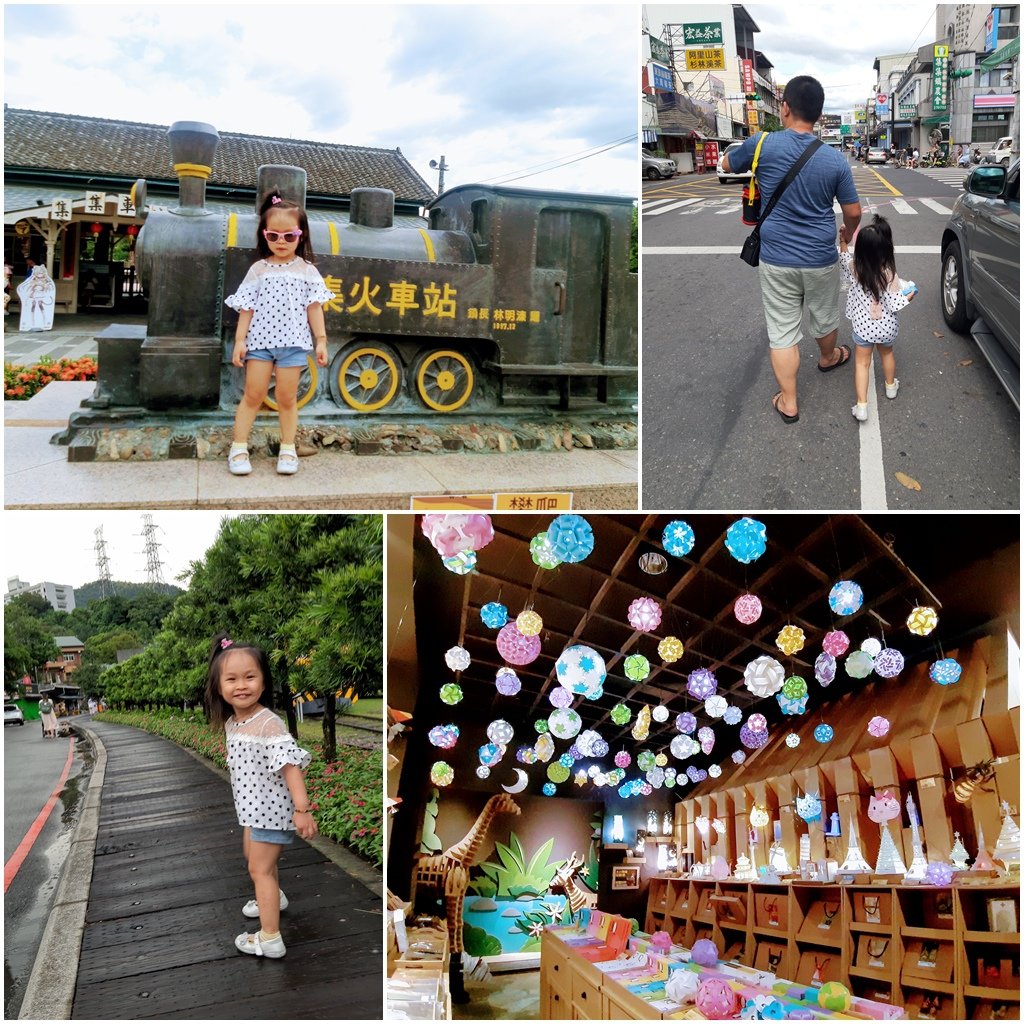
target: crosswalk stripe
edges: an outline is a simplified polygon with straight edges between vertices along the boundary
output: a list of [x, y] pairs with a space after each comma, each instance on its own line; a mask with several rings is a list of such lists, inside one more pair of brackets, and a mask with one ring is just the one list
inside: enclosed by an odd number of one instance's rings
[[736, 212], [742, 210], [742, 202], [735, 204], [731, 204], [714, 212], [718, 215], [735, 215]]
[[908, 203], [904, 199], [894, 198], [890, 200], [892, 208], [897, 212], [902, 214], [917, 215], [917, 211]]
[[678, 198], [677, 196], [671, 196], [643, 202], [643, 211], [645, 212], [654, 207], [663, 205], [672, 202]]
[[926, 198], [921, 198], [919, 201], [924, 205], [936, 212], [945, 215], [949, 215], [953, 211], [940, 203], [934, 200]]
[[643, 215], [651, 216], [655, 216], [683, 207], [702, 202], [705, 200], [698, 198], [689, 198], [663, 207], [657, 210], [649, 212], [645, 210]]

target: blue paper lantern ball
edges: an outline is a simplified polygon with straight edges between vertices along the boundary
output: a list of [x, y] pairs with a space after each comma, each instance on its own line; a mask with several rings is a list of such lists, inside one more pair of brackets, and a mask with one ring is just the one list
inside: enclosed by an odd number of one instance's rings
[[744, 517], [727, 528], [725, 546], [733, 557], [738, 561], [744, 564], [749, 564], [763, 555], [766, 549], [766, 529], [763, 523], [748, 517]]
[[841, 580], [832, 587], [828, 598], [831, 609], [837, 614], [845, 616], [853, 614], [860, 609], [863, 603], [863, 591], [857, 583], [847, 580]]
[[676, 722], [676, 728], [678, 732], [685, 734], [691, 734], [697, 729], [697, 718], [690, 712], [684, 712], [677, 715]]
[[728, 725], [738, 725], [743, 718], [741, 709], [731, 704], [726, 710], [723, 716], [723, 721]]
[[556, 787], [554, 783], [550, 782], [546, 782], [542, 787], [542, 793], [546, 796], [554, 796], [556, 792]]
[[481, 619], [486, 626], [493, 629], [499, 629], [505, 625], [508, 621], [508, 612], [506, 606], [497, 602], [490, 602], [482, 607], [480, 613]]
[[664, 529], [662, 539], [663, 546], [668, 553], [676, 557], [682, 557], [686, 555], [693, 549], [695, 542], [695, 536], [691, 527], [684, 520], [673, 520]]
[[834, 735], [834, 730], [830, 725], [822, 723], [816, 727], [813, 734], [816, 741], [820, 743], [827, 743], [831, 741]]
[[559, 761], [562, 766], [569, 768], [573, 767], [575, 760], [571, 753], [567, 752], [561, 755]]
[[548, 537], [555, 555], [563, 562], [577, 563], [582, 561], [592, 552], [594, 545], [593, 530], [586, 519], [576, 514], [565, 514], [557, 517], [548, 528]]
[[946, 658], [934, 662], [930, 669], [930, 676], [933, 681], [941, 685], [951, 685], [959, 681], [962, 671], [960, 664], [954, 659]]

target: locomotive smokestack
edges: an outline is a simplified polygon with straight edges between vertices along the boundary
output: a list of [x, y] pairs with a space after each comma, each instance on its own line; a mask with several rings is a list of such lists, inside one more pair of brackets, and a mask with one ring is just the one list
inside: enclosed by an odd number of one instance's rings
[[290, 200], [304, 208], [306, 204], [306, 188], [307, 174], [303, 168], [290, 165], [262, 165], [257, 169], [256, 214], [259, 215], [262, 206], [268, 194], [276, 188], [283, 198]]
[[192, 216], [208, 215], [210, 211], [205, 210], [205, 184], [211, 172], [213, 157], [219, 141], [219, 135], [212, 125], [199, 122], [179, 121], [172, 124], [167, 132], [174, 170], [179, 179], [179, 206], [176, 211], [179, 215]]
[[389, 228], [393, 226], [395, 193], [389, 189], [364, 187], [353, 189], [351, 195], [350, 224], [379, 228]]

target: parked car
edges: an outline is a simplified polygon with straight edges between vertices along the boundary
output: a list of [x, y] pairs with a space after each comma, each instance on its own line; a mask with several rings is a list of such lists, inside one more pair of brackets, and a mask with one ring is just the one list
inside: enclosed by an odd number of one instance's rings
[[678, 169], [676, 164], [672, 159], [657, 157], [645, 152], [642, 157], [642, 174], [651, 181], [660, 178], [671, 178], [676, 174]]
[[717, 171], [718, 181], [723, 184], [732, 181], [750, 182], [752, 175], [750, 170], [741, 173], [735, 172], [726, 173], [723, 168], [723, 163], [726, 155], [733, 154], [739, 149], [742, 143], [732, 143], [720, 154], [717, 166]]
[[10, 703], [5, 703], [4, 708], [4, 725], [15, 724], [20, 726], [24, 725], [24, 715], [22, 711], [16, 704]]
[[1020, 159], [1009, 166], [984, 164], [974, 169], [964, 181], [964, 192], [957, 200], [942, 236], [940, 285], [943, 316], [948, 326], [957, 333], [970, 334], [1019, 410], [1020, 268], [1019, 181]]
[[1006, 137], [1001, 137], [995, 144], [986, 154], [983, 159], [985, 163], [1009, 165], [1012, 155], [1013, 139], [1010, 135]]
[[885, 164], [888, 158], [887, 152], [884, 148], [870, 147], [866, 150], [865, 164], [868, 165], [872, 163]]

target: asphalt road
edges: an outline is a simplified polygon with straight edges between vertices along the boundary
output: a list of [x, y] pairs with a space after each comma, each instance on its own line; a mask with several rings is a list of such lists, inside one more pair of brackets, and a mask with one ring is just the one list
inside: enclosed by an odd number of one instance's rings
[[[76, 751], [62, 795], [5, 894], [4, 917], [5, 1019], [16, 1018], [71, 841], [89, 765], [87, 745]], [[39, 721], [32, 721], [21, 727], [7, 726], [4, 731], [4, 857], [7, 864], [58, 783], [74, 740], [65, 738], [43, 740]]]
[[[737, 257], [749, 229], [740, 223], [740, 184], [719, 184], [715, 176], [690, 176], [644, 185], [642, 199], [643, 507], [672, 509], [1015, 509], [1019, 507], [1019, 416], [971, 339], [952, 334], [943, 321], [939, 290], [941, 233], [965, 176], [958, 170], [914, 171], [856, 165], [853, 173], [867, 224], [877, 212], [892, 225], [900, 277], [913, 279], [922, 291], [902, 314], [895, 352], [901, 389], [896, 401], [886, 400], [877, 358], [869, 424], [860, 426], [849, 412], [854, 400], [852, 365], [823, 376], [815, 368], [818, 350], [805, 324], [799, 380], [800, 422], [787, 426], [769, 406], [777, 387], [771, 371], [757, 272]], [[849, 343], [850, 324], [841, 316], [840, 343]], [[921, 486], [919, 491], [898, 480], [897, 472]]]

